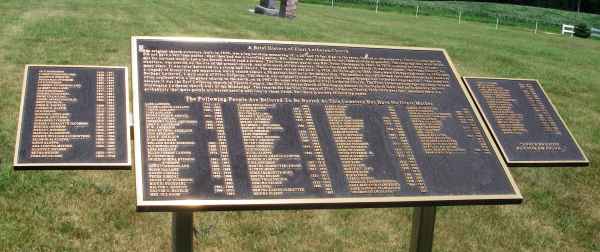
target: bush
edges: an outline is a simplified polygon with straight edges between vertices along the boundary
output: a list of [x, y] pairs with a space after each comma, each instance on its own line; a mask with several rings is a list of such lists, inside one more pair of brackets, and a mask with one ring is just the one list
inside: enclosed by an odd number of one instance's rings
[[584, 23], [582, 23], [575, 26], [575, 31], [574, 35], [578, 37], [585, 38], [589, 38], [591, 35], [591, 31], [589, 27]]

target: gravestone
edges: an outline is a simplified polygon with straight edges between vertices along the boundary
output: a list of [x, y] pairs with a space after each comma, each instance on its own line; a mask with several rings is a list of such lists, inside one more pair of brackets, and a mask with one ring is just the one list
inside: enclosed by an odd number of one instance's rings
[[281, 0], [281, 2], [279, 14], [281, 17], [294, 18], [296, 17], [297, 0]]
[[476, 103], [502, 152], [503, 157], [509, 166], [589, 166], [589, 161], [575, 140], [562, 119], [537, 80], [472, 77], [463, 77], [474, 98]]
[[261, 0], [259, 4], [255, 8], [253, 13], [262, 14], [273, 16], [277, 16], [279, 15], [279, 11], [277, 8], [276, 4], [276, 0]]
[[441, 49], [405, 48], [311, 43], [208, 39], [185, 39], [158, 37], [133, 37], [132, 42], [133, 54], [134, 96], [136, 154], [137, 208], [142, 211], [320, 208], [394, 206], [424, 206], [452, 204], [500, 204], [521, 202], [521, 195], [485, 128], [466, 89], [461, 83], [445, 51]]
[[131, 166], [127, 107], [127, 69], [123, 67], [71, 66], [27, 65], [25, 71], [20, 116], [15, 149], [14, 169], [127, 169]]
[[276, 9], [277, 7], [277, 1], [275, 0], [261, 0], [260, 5], [266, 8], [272, 9]]

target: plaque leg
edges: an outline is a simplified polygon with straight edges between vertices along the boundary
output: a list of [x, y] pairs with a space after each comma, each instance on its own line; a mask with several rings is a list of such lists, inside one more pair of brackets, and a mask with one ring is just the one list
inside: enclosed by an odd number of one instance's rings
[[425, 207], [418, 207], [414, 208], [413, 218], [411, 239], [410, 250], [412, 252], [428, 252], [432, 251], [433, 237], [434, 233], [435, 217], [436, 210], [435, 206], [429, 206]]
[[134, 138], [134, 123], [133, 114], [132, 112], [128, 112], [128, 126], [130, 133], [130, 140], [133, 140]]
[[193, 212], [189, 211], [190, 212], [172, 212], [172, 252], [192, 252], [193, 248]]

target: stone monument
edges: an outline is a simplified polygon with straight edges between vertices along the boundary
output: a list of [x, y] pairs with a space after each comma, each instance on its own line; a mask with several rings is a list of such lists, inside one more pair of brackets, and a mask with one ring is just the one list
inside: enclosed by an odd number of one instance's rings
[[279, 15], [279, 10], [277, 10], [276, 5], [276, 1], [274, 0], [261, 0], [259, 4], [260, 5], [255, 6], [254, 13], [268, 15], [272, 16], [276, 16]]
[[297, 2], [299, 0], [281, 0], [281, 2], [279, 14], [280, 17], [295, 18], [296, 14], [296, 10]]

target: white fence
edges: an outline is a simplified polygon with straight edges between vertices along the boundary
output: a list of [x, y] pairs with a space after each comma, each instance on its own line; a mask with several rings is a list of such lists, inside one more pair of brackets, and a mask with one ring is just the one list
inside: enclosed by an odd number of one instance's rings
[[591, 35], [592, 37], [596, 37], [600, 38], [600, 29], [597, 28], [593, 28], [592, 26], [591, 31]]
[[570, 34], [570, 35], [572, 38], [575, 32], [575, 27], [574, 25], [570, 25], [562, 24], [561, 35]]

